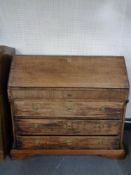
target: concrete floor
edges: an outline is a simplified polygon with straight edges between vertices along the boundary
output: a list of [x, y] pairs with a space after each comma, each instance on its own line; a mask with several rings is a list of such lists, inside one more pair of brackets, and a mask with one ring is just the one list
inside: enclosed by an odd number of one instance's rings
[[112, 160], [107, 158], [95, 156], [36, 156], [28, 158], [24, 160], [17, 160], [13, 161], [8, 157], [3, 161], [0, 162], [0, 175], [131, 175], [131, 152], [130, 154], [131, 146], [131, 131], [126, 131], [125, 134], [125, 142], [127, 149], [128, 147], [129, 152], [127, 156], [124, 160]]

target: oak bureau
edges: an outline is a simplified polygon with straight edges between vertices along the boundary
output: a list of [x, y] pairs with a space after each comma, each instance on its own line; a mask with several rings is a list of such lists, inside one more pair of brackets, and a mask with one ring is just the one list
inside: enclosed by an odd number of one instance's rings
[[99, 155], [114, 158], [123, 158], [125, 154], [125, 150], [123, 146], [123, 133], [126, 105], [128, 101], [129, 85], [124, 57], [118, 56], [59, 56], [17, 55], [13, 58], [8, 85], [8, 94], [12, 113], [13, 133], [14, 141], [11, 153], [12, 158], [15, 159], [24, 158], [31, 155], [50, 154], [70, 154]]

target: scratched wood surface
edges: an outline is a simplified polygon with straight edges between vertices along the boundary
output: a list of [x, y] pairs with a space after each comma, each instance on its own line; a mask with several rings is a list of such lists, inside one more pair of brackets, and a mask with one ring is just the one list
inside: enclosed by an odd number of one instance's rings
[[23, 119], [17, 118], [15, 121], [16, 127], [16, 131], [18, 135], [30, 135], [28, 136], [35, 135], [119, 135], [120, 133], [121, 127], [121, 120], [70, 120], [52, 119]]
[[18, 148], [25, 149], [64, 149], [119, 149], [120, 147], [120, 141], [119, 136], [80, 136], [17, 136], [17, 142]]
[[123, 108], [124, 104], [120, 102], [88, 102], [88, 100], [75, 100], [77, 99], [71, 100], [66, 100], [68, 101], [62, 100], [55, 100], [49, 99], [51, 100], [15, 100], [14, 103], [14, 108], [15, 108], [14, 112], [16, 116], [28, 116], [35, 117], [35, 118], [40, 116], [41, 117], [76, 117], [83, 117], [88, 118], [92, 117], [97, 118], [115, 118], [120, 119], [123, 111]]
[[124, 57], [110, 56], [36, 56], [31, 56], [17, 55], [14, 59], [12, 64], [9, 85], [11, 87], [71, 87], [106, 88], [128, 88], [129, 86], [126, 70], [124, 59]]
[[122, 102], [128, 99], [128, 90], [126, 89], [109, 89], [97, 88], [99, 89], [83, 88], [44, 88], [23, 88], [19, 87], [17, 88], [10, 88], [9, 91], [9, 97], [10, 101], [16, 99], [88, 99], [88, 101], [120, 101]]

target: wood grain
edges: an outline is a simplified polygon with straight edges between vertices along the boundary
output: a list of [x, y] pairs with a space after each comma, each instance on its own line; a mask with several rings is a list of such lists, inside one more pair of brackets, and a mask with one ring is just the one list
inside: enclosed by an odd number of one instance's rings
[[80, 149], [78, 150], [74, 149], [76, 150], [68, 149], [63, 150], [61, 149], [36, 149], [38, 150], [30, 149], [22, 149], [20, 150], [16, 149], [12, 149], [11, 152], [11, 156], [13, 160], [23, 159], [28, 157], [30, 156], [47, 155], [83, 155], [87, 156], [88, 155], [103, 156], [114, 159], [123, 159], [126, 155], [126, 153], [124, 149], [119, 149], [107, 150], [101, 149], [103, 150], [98, 149], [88, 150], [90, 149], [85, 150], [84, 148], [84, 150]]
[[120, 140], [119, 136], [80, 136], [17, 136], [17, 148], [20, 149], [119, 149], [120, 147]]
[[30, 56], [18, 55], [14, 58], [11, 70], [10, 80], [9, 83], [9, 87], [66, 87], [71, 87], [106, 88], [129, 88], [129, 84], [127, 76], [125, 64], [124, 57], [110, 56]]
[[21, 116], [42, 117], [73, 117], [77, 118], [75, 117], [96, 118], [115, 118], [120, 119], [122, 115], [121, 114], [123, 111], [123, 105], [125, 104], [118, 102], [88, 102], [88, 100], [79, 100], [77, 101], [76, 99], [72, 100], [66, 100], [68, 101], [62, 100], [52, 99], [48, 100], [45, 99], [41, 100], [16, 100], [14, 101], [15, 113], [16, 116]]
[[10, 101], [16, 99], [88, 99], [88, 101], [120, 101], [122, 102], [127, 100], [128, 98], [128, 90], [126, 89], [103, 89], [94, 88], [96, 89], [86, 88], [23, 88], [17, 87], [19, 88], [10, 88], [9, 92], [9, 97]]
[[16, 133], [19, 135], [30, 135], [28, 136], [35, 135], [119, 135], [121, 130], [121, 121], [119, 120], [72, 120], [44, 119], [24, 119], [16, 118], [15, 122], [16, 128]]

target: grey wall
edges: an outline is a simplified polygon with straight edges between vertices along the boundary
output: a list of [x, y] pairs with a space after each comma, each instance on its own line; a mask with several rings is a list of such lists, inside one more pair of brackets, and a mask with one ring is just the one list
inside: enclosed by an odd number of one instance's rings
[[[0, 44], [5, 45], [11, 46], [16, 48], [18, 53], [25, 54], [48, 54], [89, 55], [125, 55], [130, 81], [131, 79], [131, 0], [0, 0]], [[128, 106], [126, 117], [131, 117], [131, 101]]]

